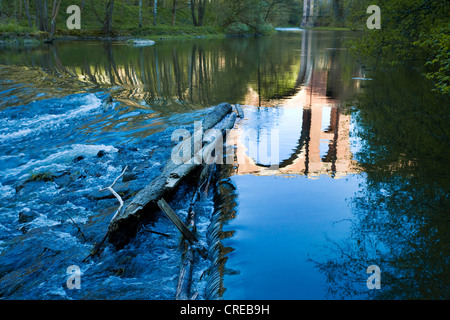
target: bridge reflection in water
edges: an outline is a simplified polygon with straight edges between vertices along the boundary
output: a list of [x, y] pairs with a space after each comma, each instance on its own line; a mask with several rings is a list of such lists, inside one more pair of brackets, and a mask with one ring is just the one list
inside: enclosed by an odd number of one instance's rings
[[343, 105], [345, 97], [341, 96], [342, 90], [336, 90], [341, 75], [334, 66], [336, 55], [331, 52], [340, 48], [328, 48], [319, 56], [316, 52], [312, 53], [311, 35], [306, 32], [302, 38], [302, 60], [295, 88], [291, 91], [289, 96], [274, 100], [263, 102], [257, 92], [250, 87], [247, 94], [244, 109], [246, 117], [238, 126], [237, 130], [232, 133], [229, 143], [235, 145], [236, 174], [271, 175], [295, 174], [316, 177], [323, 174], [336, 178], [359, 172], [357, 164], [352, 155], [350, 141], [350, 132], [351, 118], [350, 114], [346, 113]]

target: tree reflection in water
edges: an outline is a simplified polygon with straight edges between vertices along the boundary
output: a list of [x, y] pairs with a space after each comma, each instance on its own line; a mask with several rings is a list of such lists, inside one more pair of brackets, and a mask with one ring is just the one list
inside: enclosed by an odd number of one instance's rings
[[[362, 143], [361, 148], [355, 156], [366, 175], [366, 182], [350, 202], [355, 216], [352, 222], [352, 236], [344, 243], [331, 243], [341, 253], [339, 258], [326, 261], [314, 261], [317, 268], [327, 276], [329, 294], [341, 298], [364, 297], [369, 291], [369, 297], [376, 299], [449, 299], [450, 280], [446, 273], [449, 262], [449, 237], [450, 187], [450, 154], [448, 98], [438, 97], [430, 92], [430, 87], [415, 70], [399, 68], [388, 73], [378, 73], [374, 75], [375, 79], [356, 100], [356, 118], [358, 129], [357, 135]], [[374, 264], [381, 268], [381, 290], [367, 290], [366, 281], [370, 275], [366, 273], [366, 268]]]

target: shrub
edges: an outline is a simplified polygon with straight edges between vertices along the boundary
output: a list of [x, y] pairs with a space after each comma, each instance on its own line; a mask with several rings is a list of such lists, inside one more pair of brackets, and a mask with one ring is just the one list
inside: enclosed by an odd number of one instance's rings
[[235, 22], [226, 27], [226, 33], [232, 35], [241, 35], [239, 36], [248, 35], [250, 32], [250, 27], [247, 25], [241, 22]]

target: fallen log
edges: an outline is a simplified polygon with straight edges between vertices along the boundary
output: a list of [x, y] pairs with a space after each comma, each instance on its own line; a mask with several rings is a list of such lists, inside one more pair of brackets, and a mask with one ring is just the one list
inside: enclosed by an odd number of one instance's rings
[[[192, 277], [195, 259], [195, 253], [197, 252], [206, 259], [207, 257], [206, 249], [196, 247], [197, 243], [190, 241], [188, 237], [185, 238], [189, 241], [189, 243], [184, 239], [182, 240], [181, 247], [183, 253], [179, 277], [175, 299], [178, 300], [195, 300], [198, 295], [197, 291], [191, 298]], [[195, 213], [194, 206], [197, 200], [200, 196], [201, 189], [205, 183], [209, 184], [211, 178], [211, 174], [214, 170], [214, 165], [205, 165], [203, 168], [198, 181], [198, 186], [193, 196], [189, 209], [186, 224], [195, 231]]]
[[[187, 163], [177, 164], [169, 159], [161, 174], [135, 196], [126, 208], [116, 215], [110, 222], [106, 236], [109, 242], [114, 244], [118, 247], [122, 247], [131, 238], [136, 234], [139, 222], [144, 218], [144, 211], [152, 211], [158, 208], [157, 202], [172, 191], [186, 178], [196, 169], [205, 164], [203, 161], [188, 161]], [[223, 135], [225, 131], [233, 128], [236, 120], [236, 114], [232, 112], [232, 106], [226, 102], [215, 107], [208, 112], [205, 118], [202, 122], [201, 128], [204, 133], [210, 130], [204, 137], [203, 142], [207, 141], [199, 152], [201, 154], [211, 154], [221, 140], [218, 135]], [[186, 143], [191, 144], [191, 139], [187, 139], [179, 144], [174, 151], [179, 151]], [[193, 156], [191, 160], [198, 159], [198, 153]]]
[[[188, 243], [183, 240], [182, 243], [182, 250], [183, 252], [179, 278], [175, 299], [178, 300], [189, 300], [190, 298], [191, 286], [193, 270], [193, 267], [195, 259], [195, 251], [192, 243]], [[195, 225], [194, 218], [195, 213], [192, 209], [188, 215], [187, 222], [188, 226], [193, 228]]]

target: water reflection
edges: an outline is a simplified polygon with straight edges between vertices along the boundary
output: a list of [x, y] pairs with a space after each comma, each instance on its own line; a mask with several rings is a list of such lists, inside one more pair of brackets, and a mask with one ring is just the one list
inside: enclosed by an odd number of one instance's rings
[[[345, 101], [355, 93], [358, 86], [357, 81], [351, 81], [350, 77], [344, 78], [346, 74], [357, 74], [360, 69], [349, 58], [347, 52], [340, 47], [339, 37], [327, 39], [308, 32], [302, 37], [300, 65], [297, 76], [289, 89], [279, 96], [269, 96], [269, 99], [262, 100], [262, 92], [249, 88], [245, 102], [248, 105], [256, 104], [257, 108], [250, 106], [244, 106], [247, 116], [244, 122], [240, 124], [238, 131], [232, 139], [237, 147], [237, 174], [273, 175], [278, 174], [300, 174], [312, 177], [327, 174], [333, 177], [340, 177], [359, 171], [350, 151], [350, 129], [351, 117], [344, 107]], [[270, 144], [272, 154], [276, 153], [277, 157], [272, 159], [277, 161], [264, 161], [264, 155], [258, 151]], [[269, 142], [265, 137], [266, 132], [279, 135]]]
[[[288, 37], [273, 37], [261, 39], [196, 40], [179, 43], [169, 42], [161, 42], [152, 47], [136, 48], [118, 43], [62, 43], [15, 55], [10, 52], [0, 52], [0, 64], [5, 65], [25, 66], [30, 69], [38, 69], [57, 78], [70, 78], [72, 82], [112, 90], [113, 99], [132, 105], [144, 101], [157, 110], [163, 112], [184, 112], [197, 108], [202, 108], [226, 101], [233, 103], [242, 103], [249, 87], [259, 91], [264, 99], [269, 95], [281, 95], [293, 85], [300, 61], [300, 45], [296, 38]], [[62, 89], [68, 89], [68, 84], [58, 83]]]
[[431, 93], [431, 87], [415, 69], [405, 67], [395, 69], [388, 73], [377, 72], [373, 76], [376, 80], [367, 87], [358, 99], [357, 108], [358, 135], [364, 143], [355, 155], [367, 177], [367, 181], [351, 200], [355, 216], [352, 222], [352, 237], [345, 241], [334, 243], [333, 247], [342, 254], [339, 258], [322, 261], [316, 265], [328, 278], [331, 292], [335, 297], [345, 298], [358, 295], [367, 291], [361, 281], [361, 265], [377, 264], [382, 270], [382, 289], [370, 292], [371, 298], [384, 299], [448, 299], [450, 295], [450, 283], [446, 271], [449, 261], [449, 211], [450, 207], [449, 144], [449, 114], [443, 107], [450, 105], [448, 98], [437, 96]]
[[[327, 34], [307, 32], [298, 40], [301, 47], [300, 62], [289, 88], [279, 95], [264, 95], [264, 83], [248, 89], [244, 103], [245, 119], [240, 122], [231, 141], [235, 146], [235, 168], [229, 168], [231, 178], [221, 181], [219, 198], [226, 203], [218, 208], [224, 220], [219, 248], [221, 253], [218, 270], [221, 277], [218, 295], [225, 299], [323, 299], [327, 297], [326, 280], [310, 260], [326, 257], [334, 257], [337, 253], [334, 248], [329, 248], [328, 240], [343, 241], [347, 238], [352, 214], [347, 201], [364, 181], [353, 155], [350, 137], [352, 118], [344, 104], [358, 90], [358, 83], [350, 78], [360, 73], [359, 67], [342, 47], [344, 39], [342, 34], [331, 37]], [[279, 158], [264, 157], [267, 149], [278, 154]], [[272, 140], [274, 131], [278, 136]]]
[[[134, 167], [137, 178], [129, 183], [124, 192], [131, 195], [158, 175], [171, 149], [170, 132], [177, 127], [192, 125], [193, 121], [202, 117], [203, 108], [225, 101], [242, 103], [250, 91], [258, 92], [260, 102], [291, 95], [292, 88], [296, 88], [301, 62], [301, 35], [251, 39], [204, 40], [181, 42], [165, 42], [149, 48], [134, 48], [116, 43], [58, 43], [54, 46], [43, 46], [33, 50], [0, 51], [1, 117], [1, 168], [0, 182], [1, 194], [0, 237], [1, 260], [0, 294], [9, 298], [81, 298], [172, 299], [176, 284], [178, 253], [176, 231], [165, 219], [159, 219], [153, 228], [173, 236], [166, 242], [143, 231], [129, 247], [119, 252], [107, 250], [98, 263], [82, 263], [95, 241], [99, 241], [117, 205], [115, 199], [99, 199], [92, 196], [98, 189], [114, 180], [124, 164]], [[82, 268], [85, 286], [82, 292], [67, 291], [64, 286], [67, 266], [75, 263]], [[27, 181], [32, 172], [44, 172], [55, 175], [54, 181]], [[87, 241], [82, 240], [65, 214], [66, 210], [83, 230]], [[27, 208], [37, 218], [24, 225], [18, 218]], [[48, 251], [47, 247], [56, 232], [71, 244], [55, 243]], [[51, 210], [49, 206], [54, 198], [60, 210]], [[54, 267], [45, 270], [39, 267], [49, 263]], [[198, 269], [205, 268], [206, 261], [199, 261]], [[26, 279], [17, 276], [27, 273]]]
[[[220, 210], [224, 214], [218, 224], [232, 223], [220, 232], [217, 269], [220, 275], [218, 296], [229, 298], [352, 298], [359, 297], [388, 298], [449, 298], [449, 283], [445, 271], [448, 261], [449, 162], [448, 101], [431, 95], [426, 84], [413, 70], [394, 70], [388, 74], [370, 74], [373, 79], [356, 100], [357, 109], [350, 113], [344, 104], [363, 83], [354, 79], [364, 74], [343, 48], [344, 33], [313, 32], [256, 39], [198, 40], [182, 42], [161, 42], [152, 47], [136, 48], [117, 43], [64, 43], [22, 51], [0, 51], [0, 111], [2, 115], [1, 143], [2, 171], [9, 176], [0, 182], [8, 215], [2, 216], [2, 225], [9, 227], [0, 234], [3, 273], [1, 289], [5, 296], [36, 298], [61, 289], [65, 274], [27, 272], [33, 281], [15, 281], [23, 270], [33, 270], [49, 261], [42, 253], [53, 254], [54, 269], [62, 270], [76, 258], [83, 259], [92, 243], [71, 246], [70, 254], [62, 256], [55, 250], [68, 251], [62, 246], [49, 251], [43, 248], [53, 235], [43, 238], [39, 228], [19, 236], [17, 215], [27, 207], [42, 215], [39, 220], [50, 232], [63, 226], [64, 234], [76, 234], [68, 224], [54, 224], [66, 220], [58, 211], [45, 218], [51, 210], [39, 202], [39, 194], [17, 196], [13, 183], [26, 171], [23, 165], [45, 163], [46, 168], [56, 167], [51, 155], [59, 153], [67, 168], [86, 173], [88, 179], [76, 179], [75, 187], [67, 178], [62, 189], [68, 196], [60, 200], [80, 222], [89, 219], [90, 239], [96, 239], [104, 228], [109, 207], [115, 209], [116, 202], [88, 201], [84, 194], [78, 196], [77, 189], [89, 194], [117, 176], [119, 161], [151, 164], [145, 170], [146, 180], [156, 176], [170, 147], [170, 133], [165, 129], [190, 124], [202, 115], [201, 111], [189, 112], [226, 101], [245, 105], [246, 117], [235, 130], [236, 158], [243, 157], [236, 169], [223, 173]], [[129, 251], [109, 255], [104, 264], [83, 265], [98, 283], [92, 282], [82, 296], [92, 298], [118, 298], [125, 290], [127, 298], [173, 298], [177, 258], [175, 236], [169, 244], [157, 239], [155, 243], [168, 247], [157, 251], [149, 235], [142, 235], [131, 255], [145, 259], [129, 258]], [[243, 138], [251, 130], [257, 133], [274, 129], [279, 131], [279, 159], [276, 170], [265, 159], [251, 153]], [[140, 287], [104, 271], [117, 268], [118, 262], [131, 273], [138, 267], [144, 270], [150, 262], [154, 268], [139, 274], [146, 284]], [[367, 266], [377, 264], [382, 270], [382, 290], [369, 292], [365, 286]], [[123, 150], [98, 160], [96, 156], [100, 150], [114, 150], [121, 145], [144, 150], [140, 156]], [[263, 134], [250, 138], [250, 144], [261, 150], [264, 140]], [[42, 182], [38, 185], [49, 198], [57, 192]], [[159, 220], [158, 231], [170, 232], [171, 226]], [[24, 239], [39, 245], [18, 250]], [[103, 108], [102, 100], [112, 96], [113, 103]], [[73, 157], [86, 156], [85, 162], [72, 163]], [[169, 257], [170, 263], [159, 263], [160, 257]], [[109, 172], [100, 182], [98, 172]], [[54, 282], [39, 287], [50, 276]], [[110, 292], [105, 290], [112, 278], [114, 282]], [[355, 148], [353, 134], [357, 134], [359, 145]], [[24, 134], [33, 129], [37, 134]]]

